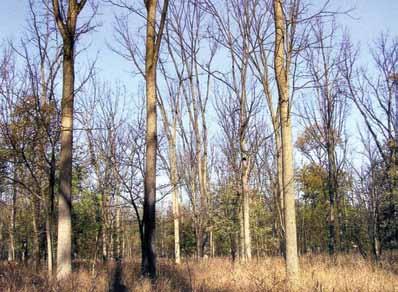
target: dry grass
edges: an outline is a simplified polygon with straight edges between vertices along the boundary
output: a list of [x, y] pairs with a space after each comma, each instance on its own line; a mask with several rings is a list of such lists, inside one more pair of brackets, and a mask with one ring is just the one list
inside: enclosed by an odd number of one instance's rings
[[[139, 278], [139, 262], [132, 262], [124, 263], [119, 267], [114, 263], [98, 268], [96, 273], [91, 273], [89, 267], [80, 264], [76, 271], [71, 278], [63, 283], [55, 283], [47, 280], [45, 273], [33, 273], [26, 267], [4, 263], [0, 265], [0, 291], [77, 291], [182, 291], [268, 291], [272, 292], [287, 291], [283, 258], [271, 257], [258, 260], [254, 260], [250, 263], [233, 263], [227, 259], [208, 259], [200, 261], [189, 260], [178, 266], [174, 265], [171, 261], [159, 260], [159, 277], [155, 283]], [[334, 291], [354, 292], [361, 291], [367, 292], [390, 291], [398, 292], [398, 263], [392, 259], [376, 265], [356, 256], [339, 256], [333, 261], [327, 256], [306, 256], [301, 258], [301, 278], [299, 291]]]

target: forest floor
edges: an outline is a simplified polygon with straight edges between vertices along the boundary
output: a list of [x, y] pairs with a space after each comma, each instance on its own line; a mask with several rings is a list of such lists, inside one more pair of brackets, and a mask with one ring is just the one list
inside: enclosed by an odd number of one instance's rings
[[[0, 264], [0, 291], [48, 292], [53, 291], [71, 291], [75, 292], [86, 291], [104, 291], [115, 292], [138, 291], [201, 291], [205, 292], [250, 291], [267, 291], [271, 292], [290, 291], [286, 288], [284, 262], [280, 257], [270, 257], [266, 258], [256, 259], [249, 263], [232, 263], [229, 259], [217, 258], [198, 261], [185, 259], [179, 267], [169, 260], [159, 259], [158, 267], [159, 277], [155, 283], [139, 277], [140, 266], [138, 261], [117, 263], [112, 262], [97, 268], [94, 272], [92, 265], [82, 262], [77, 262], [73, 275], [69, 280], [62, 283], [55, 283], [47, 280], [45, 271], [38, 273], [33, 272], [26, 266], [4, 262]], [[398, 258], [392, 256], [377, 264], [365, 260], [358, 256], [351, 255], [339, 256], [333, 260], [326, 256], [304, 256], [300, 258], [301, 270], [300, 287], [299, 291], [332, 291], [359, 292], [398, 291]]]

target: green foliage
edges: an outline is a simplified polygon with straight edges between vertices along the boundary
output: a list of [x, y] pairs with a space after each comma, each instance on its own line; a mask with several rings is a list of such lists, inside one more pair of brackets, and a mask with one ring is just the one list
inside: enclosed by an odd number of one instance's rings
[[92, 258], [96, 250], [96, 246], [97, 238], [100, 226], [100, 223], [98, 219], [98, 212], [97, 208], [99, 199], [97, 195], [89, 192], [83, 192], [79, 200], [74, 202], [72, 212], [73, 240], [72, 238], [73, 250], [73, 254], [76, 254], [80, 258], [86, 258], [84, 259]]

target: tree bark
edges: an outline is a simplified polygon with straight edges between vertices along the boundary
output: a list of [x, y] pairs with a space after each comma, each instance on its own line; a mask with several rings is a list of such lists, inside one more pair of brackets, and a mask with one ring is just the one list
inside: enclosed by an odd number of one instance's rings
[[[40, 235], [39, 237], [40, 232], [39, 227], [40, 229], [40, 201], [38, 197], [34, 195], [32, 202], [32, 206], [33, 212], [32, 216], [33, 234], [33, 252], [34, 264], [34, 268], [36, 272], [39, 271], [40, 263]], [[37, 194], [41, 194], [38, 191]]]
[[[8, 261], [15, 261], [15, 236], [16, 216], [16, 211], [17, 191], [17, 186], [15, 181], [13, 185], [12, 202], [10, 218], [9, 233], [9, 240], [8, 257]], [[16, 161], [14, 161], [14, 181], [17, 179]]]
[[68, 41], [64, 40], [63, 65], [63, 89], [61, 115], [61, 132], [60, 139], [61, 143], [60, 160], [60, 172], [59, 176], [60, 182], [60, 188], [58, 196], [58, 221], [57, 260], [57, 278], [62, 279], [70, 275], [72, 270], [71, 261], [71, 246], [72, 228], [71, 224], [72, 184], [72, 158], [73, 136], [73, 115], [74, 93], [74, 45], [72, 40]]
[[273, 0], [274, 14], [275, 38], [274, 69], [278, 88], [279, 100], [281, 131], [282, 159], [282, 176], [284, 200], [285, 229], [286, 247], [286, 265], [287, 279], [291, 288], [297, 288], [299, 277], [299, 267], [297, 247], [296, 219], [295, 214], [295, 196], [294, 179], [293, 156], [293, 150], [291, 124], [290, 104], [288, 90], [288, 68], [286, 68], [285, 45], [286, 32], [285, 25], [285, 20], [281, 0]]
[[60, 156], [60, 163], [58, 205], [58, 227], [57, 250], [57, 280], [66, 279], [71, 274], [72, 268], [72, 260], [71, 256], [72, 248], [71, 240], [72, 234], [71, 218], [72, 196], [72, 166], [73, 132], [74, 92], [75, 73], [74, 68], [74, 55], [77, 19], [79, 14], [88, 0], [82, 0], [79, 2], [76, 0], [68, 0], [67, 8], [67, 12], [64, 11], [65, 7], [60, 0], [52, 0], [54, 16], [59, 31], [63, 40], [63, 85], [61, 107], [61, 128], [60, 141], [61, 145]]
[[144, 232], [142, 250], [142, 274], [151, 278], [156, 278], [156, 256], [153, 243], [155, 234], [155, 224], [156, 178], [156, 163], [157, 135], [156, 82], [156, 34], [155, 30], [156, 26], [156, 12], [157, 0], [146, 0], [147, 17], [146, 38], [145, 79], [146, 77], [146, 108], [147, 112], [146, 117], [146, 159], [144, 185], [144, 201], [143, 228]]
[[172, 136], [169, 142], [170, 163], [171, 181], [172, 186], [173, 190], [172, 194], [173, 198], [173, 209], [174, 231], [174, 246], [175, 260], [176, 264], [181, 264], [180, 248], [179, 219], [180, 215], [179, 196], [178, 177], [177, 170], [177, 153], [175, 137], [176, 137], [176, 124], [174, 123]]

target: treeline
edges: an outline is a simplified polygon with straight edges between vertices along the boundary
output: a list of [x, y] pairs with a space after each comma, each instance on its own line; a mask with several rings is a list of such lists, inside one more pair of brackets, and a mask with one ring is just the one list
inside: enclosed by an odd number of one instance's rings
[[[393, 35], [381, 34], [370, 48], [359, 47], [350, 40], [350, 34], [337, 22], [351, 11], [333, 11], [328, 0], [324, 7], [315, 1], [246, 0], [242, 1], [134, 1], [30, 1], [27, 27], [18, 42], [3, 42], [0, 63], [0, 258], [11, 261], [32, 262], [37, 270], [46, 265], [51, 277], [54, 266], [59, 279], [70, 274], [72, 260], [86, 259], [94, 262], [142, 256], [142, 273], [153, 278], [156, 274], [156, 256], [175, 258], [177, 265], [183, 257], [230, 256], [233, 260], [282, 254], [286, 259], [288, 277], [294, 282], [299, 276], [298, 254], [353, 252], [378, 260], [384, 252], [396, 249], [398, 244], [398, 152], [398, 41]], [[108, 53], [124, 58], [136, 87], [104, 80], [107, 76], [106, 68], [98, 69], [94, 62], [88, 66], [75, 62], [85, 51], [85, 35], [101, 35], [97, 13], [110, 6], [118, 12], [114, 22], [114, 36]]]

